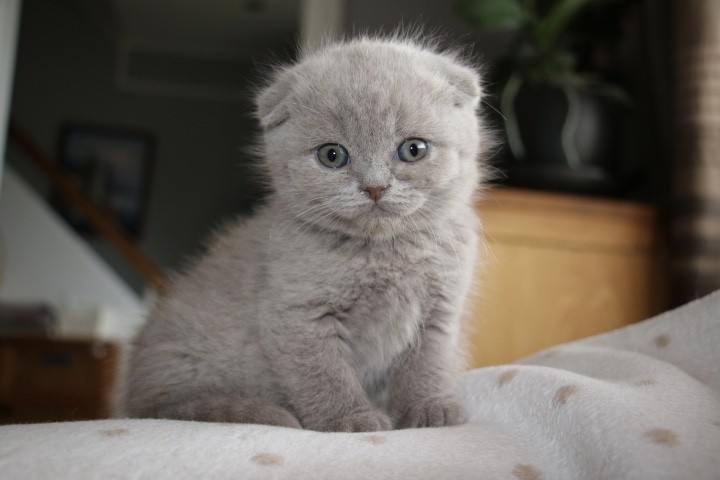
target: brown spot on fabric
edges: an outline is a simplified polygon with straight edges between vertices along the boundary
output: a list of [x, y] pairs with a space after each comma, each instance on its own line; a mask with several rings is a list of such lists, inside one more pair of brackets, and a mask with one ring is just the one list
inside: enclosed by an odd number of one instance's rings
[[540, 471], [532, 465], [523, 464], [519, 464], [515, 466], [512, 472], [513, 476], [520, 480], [542, 480], [544, 477]]
[[658, 428], [649, 431], [644, 434], [644, 437], [648, 439], [652, 442], [659, 445], [670, 446], [675, 446], [680, 443], [677, 434], [670, 430], [666, 429], [662, 429]]
[[654, 341], [655, 345], [659, 348], [664, 348], [668, 346], [671, 340], [670, 336], [666, 335], [660, 335], [656, 337], [655, 337]]
[[502, 387], [516, 377], [519, 372], [517, 369], [513, 369], [503, 372], [498, 378], [497, 385], [498, 387]]
[[129, 434], [129, 430], [124, 428], [119, 428], [117, 429], [111, 429], [101, 430], [100, 433], [105, 436], [109, 437], [113, 437], [122, 436]]
[[577, 392], [579, 386], [575, 385], [565, 385], [557, 390], [553, 399], [553, 406], [557, 407], [565, 405], [570, 397]]
[[715, 426], [720, 428], [720, 421], [714, 421], [711, 423]]
[[557, 349], [553, 349], [540, 354], [540, 358], [543, 360], [547, 360], [557, 356], [559, 352]]
[[271, 453], [264, 452], [254, 455], [251, 459], [252, 462], [258, 465], [267, 466], [277, 466], [281, 465], [284, 461], [283, 457], [279, 455]]
[[387, 442], [387, 438], [385, 436], [379, 435], [370, 435], [362, 437], [362, 441], [375, 445], [379, 445], [384, 444]]
[[650, 386], [657, 384], [657, 381], [652, 379], [644, 379], [646, 380], [642, 380], [634, 382], [634, 385], [639, 387]]

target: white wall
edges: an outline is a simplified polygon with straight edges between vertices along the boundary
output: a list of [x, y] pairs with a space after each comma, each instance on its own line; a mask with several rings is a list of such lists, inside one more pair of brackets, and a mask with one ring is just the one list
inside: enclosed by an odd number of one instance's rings
[[5, 165], [5, 144], [14, 75], [21, 0], [0, 0], [0, 301], [12, 303], [44, 303], [56, 308], [60, 314], [61, 332], [80, 334], [94, 333], [109, 338], [128, 339], [143, 322], [145, 309], [139, 298], [126, 285], [94, 252], [65, 225], [38, 195], [21, 180], [10, 167]]
[[[67, 227], [38, 195], [20, 179], [10, 167], [5, 165], [6, 151], [6, 137], [15, 71], [16, 50], [20, 20], [21, 0], [0, 0], [0, 301], [11, 303], [43, 303], [56, 308], [61, 315], [61, 333], [92, 334], [117, 339], [126, 339], [133, 335], [143, 321], [145, 309], [141, 301], [92, 249]], [[78, 328], [78, 320], [84, 321], [82, 333]]]
[[114, 325], [106, 325], [102, 328], [113, 330], [110, 336], [128, 338], [143, 321], [144, 309], [140, 300], [99, 256], [80, 239], [30, 187], [21, 180], [11, 167], [6, 166], [0, 191], [0, 276], [0, 301], [23, 303], [45, 303], [64, 311], [71, 310], [76, 312], [109, 311], [117, 321]]
[[[164, 268], [175, 269], [185, 266], [189, 254], [197, 253], [210, 230], [223, 219], [243, 210], [258, 191], [257, 177], [252, 175], [249, 156], [241, 149], [255, 141], [256, 126], [252, 116], [250, 79], [253, 72], [248, 70], [248, 96], [246, 101], [234, 102], [144, 93], [125, 89], [116, 83], [114, 48], [102, 33], [95, 28], [70, 1], [42, 0], [23, 0], [17, 51], [17, 65], [12, 107], [12, 117], [48, 155], [56, 155], [59, 132], [68, 121], [147, 131], [155, 140], [154, 158], [147, 220], [138, 242], [148, 255]], [[102, 244], [94, 247], [139, 292], [142, 282], [125, 261]], [[6, 160], [39, 191], [28, 162], [17, 148], [10, 144]]]
[[20, 0], [0, 0], [0, 179], [2, 175], [2, 168], [5, 157], [5, 144], [8, 118], [10, 103], [12, 82], [14, 75], [15, 56], [20, 10]]

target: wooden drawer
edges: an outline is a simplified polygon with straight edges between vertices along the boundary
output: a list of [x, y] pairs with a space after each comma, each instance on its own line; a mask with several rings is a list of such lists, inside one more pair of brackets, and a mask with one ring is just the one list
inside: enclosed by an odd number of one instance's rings
[[663, 247], [658, 234], [656, 214], [651, 207], [638, 203], [500, 188], [489, 192], [477, 206], [483, 225], [484, 244], [476, 273], [476, 295], [469, 300], [467, 338], [472, 367], [500, 364], [513, 361], [551, 346], [615, 329], [649, 317], [665, 309], [665, 264]]
[[112, 390], [118, 361], [118, 347], [112, 343], [88, 341], [69, 341], [23, 338], [6, 338], [0, 340], [0, 421], [4, 423], [30, 421], [41, 421], [102, 418], [110, 415]]

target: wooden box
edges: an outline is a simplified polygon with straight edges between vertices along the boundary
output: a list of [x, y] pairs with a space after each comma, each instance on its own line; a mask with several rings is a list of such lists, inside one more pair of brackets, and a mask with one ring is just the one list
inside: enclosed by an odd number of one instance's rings
[[57, 340], [26, 337], [0, 338], [0, 423], [13, 423], [106, 418], [111, 414], [112, 390], [118, 366], [119, 350], [117, 345], [101, 341]]

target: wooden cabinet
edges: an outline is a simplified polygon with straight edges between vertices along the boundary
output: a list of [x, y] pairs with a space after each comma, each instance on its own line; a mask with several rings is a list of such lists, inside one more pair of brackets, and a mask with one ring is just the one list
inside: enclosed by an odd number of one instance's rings
[[0, 423], [12, 423], [92, 419], [108, 417], [111, 413], [112, 389], [118, 367], [119, 349], [115, 344], [98, 341], [55, 340], [36, 338], [0, 338]]
[[483, 224], [484, 244], [476, 273], [476, 290], [470, 300], [467, 319], [467, 339], [473, 367], [510, 362], [554, 345], [615, 329], [657, 314], [664, 309], [664, 262], [655, 211], [646, 205], [565, 195], [499, 188], [487, 192], [477, 208]]

